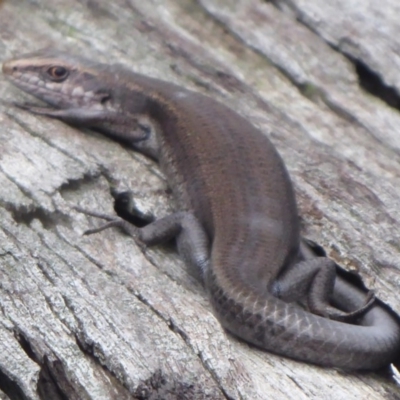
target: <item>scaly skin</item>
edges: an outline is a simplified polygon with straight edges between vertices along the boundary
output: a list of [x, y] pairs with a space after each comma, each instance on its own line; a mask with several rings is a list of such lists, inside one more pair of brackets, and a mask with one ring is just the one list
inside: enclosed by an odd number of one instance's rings
[[[387, 365], [398, 357], [400, 346], [400, 328], [397, 319], [377, 303], [368, 302], [368, 295], [339, 278], [323, 278], [323, 284], [318, 282], [326, 269], [332, 271], [332, 262], [324, 258], [308, 260], [301, 251], [298, 216], [293, 188], [284, 164], [268, 138], [230, 108], [205, 96], [168, 83], [124, 70], [120, 67], [97, 64], [56, 51], [47, 50], [3, 63], [3, 73], [18, 87], [50, 104], [55, 108], [25, 107], [31, 111], [99, 129], [110, 136], [125, 140], [135, 148], [158, 160], [175, 195], [180, 213], [142, 229], [130, 228], [133, 236], [148, 244], [155, 243], [168, 237], [181, 235], [180, 245], [190, 253], [184, 258], [201, 269], [216, 315], [224, 327], [242, 339], [273, 352], [297, 359], [321, 365], [353, 369], [374, 369]], [[358, 325], [331, 320], [314, 314], [287, 300], [303, 300], [306, 293], [316, 312], [336, 318], [361, 315]], [[291, 273], [300, 284], [285, 289]], [[326, 300], [330, 295], [343, 311], [335, 310]], [[302, 283], [302, 267], [308, 278]], [[322, 287], [331, 286], [327, 295]]]

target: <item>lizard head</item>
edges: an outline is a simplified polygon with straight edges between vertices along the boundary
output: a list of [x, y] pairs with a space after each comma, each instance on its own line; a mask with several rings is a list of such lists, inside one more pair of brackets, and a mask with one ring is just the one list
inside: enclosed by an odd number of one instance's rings
[[132, 79], [126, 79], [127, 72], [123, 67], [112, 65], [101, 64], [52, 49], [46, 49], [4, 62], [2, 68], [3, 74], [17, 87], [47, 103], [51, 107], [44, 107], [28, 104], [15, 104], [20, 108], [27, 110], [33, 113], [60, 119], [71, 124], [89, 127], [133, 145], [150, 156], [156, 158], [157, 151], [154, 140], [157, 126], [146, 114], [147, 100], [138, 87], [131, 83]]
[[110, 102], [112, 83], [108, 82], [107, 88], [100, 68], [94, 69], [94, 63], [69, 54], [50, 49], [45, 49], [37, 52], [28, 54], [21, 57], [4, 62], [2, 68], [3, 73], [15, 86], [49, 104], [53, 108], [38, 107], [25, 104], [17, 105], [34, 113], [72, 120], [78, 120], [84, 111], [87, 118], [89, 114], [112, 109]]

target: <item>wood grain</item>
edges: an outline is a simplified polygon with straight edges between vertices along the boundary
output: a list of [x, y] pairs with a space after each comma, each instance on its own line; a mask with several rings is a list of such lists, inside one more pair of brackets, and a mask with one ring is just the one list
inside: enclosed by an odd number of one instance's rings
[[[151, 248], [144, 253], [120, 230], [109, 230], [90, 237], [82, 237], [83, 230], [99, 223], [71, 210], [74, 205], [112, 213], [111, 189], [135, 191], [140, 208], [157, 216], [166, 215], [173, 207], [163, 175], [153, 162], [97, 134], [80, 131], [56, 121], [34, 116], [13, 107], [10, 102], [32, 100], [0, 78], [0, 399], [8, 399], [328, 399], [377, 399], [398, 398], [400, 391], [389, 374], [339, 372], [300, 363], [255, 349], [225, 333], [214, 317], [201, 283], [194, 279], [171, 247]], [[398, 95], [400, 76], [398, 65], [399, 30], [397, 1], [389, 0], [382, 2], [347, 0], [282, 0], [270, 2], [258, 0], [118, 0], [111, 2], [103, 0], [15, 0], [0, 2], [0, 61], [47, 46], [71, 49], [101, 62], [121, 63], [138, 72], [172, 81], [220, 100], [244, 115], [270, 137], [284, 158], [296, 187], [304, 235], [322, 245], [330, 256], [347, 269], [359, 271], [366, 285], [395, 310], [400, 313], [400, 234], [397, 227], [400, 222], [400, 112], [360, 88], [354, 62], [362, 62]]]

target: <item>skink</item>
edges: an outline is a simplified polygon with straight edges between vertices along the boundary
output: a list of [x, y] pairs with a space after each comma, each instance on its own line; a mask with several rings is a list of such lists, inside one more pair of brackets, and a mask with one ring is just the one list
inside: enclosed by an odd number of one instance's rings
[[349, 369], [374, 369], [387, 365], [399, 356], [400, 344], [400, 326], [394, 316], [366, 293], [337, 277], [334, 262], [324, 257], [315, 257], [306, 250], [300, 237], [297, 209], [293, 187], [281, 157], [266, 136], [233, 110], [223, 104], [203, 95], [163, 81], [134, 73], [117, 66], [100, 64], [61, 52], [48, 49], [3, 63], [3, 72], [16, 86], [44, 101], [52, 107], [24, 106], [32, 112], [61, 119], [67, 122], [100, 130], [107, 135], [124, 141], [135, 149], [157, 160], [165, 174], [176, 198], [178, 212], [139, 228], [119, 219], [91, 213], [110, 220], [107, 226], [122, 226], [138, 243], [151, 245], [176, 237], [179, 252], [185, 260], [201, 272], [216, 316], [224, 327], [233, 334], [264, 349], [300, 360], [321, 365]]

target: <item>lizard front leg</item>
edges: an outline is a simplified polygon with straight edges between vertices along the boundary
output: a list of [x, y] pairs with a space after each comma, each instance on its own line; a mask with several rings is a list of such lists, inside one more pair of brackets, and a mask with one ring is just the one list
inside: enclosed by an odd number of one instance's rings
[[137, 227], [125, 220], [119, 217], [95, 212], [78, 207], [73, 207], [78, 211], [90, 216], [108, 221], [108, 222], [96, 228], [87, 230], [84, 234], [88, 235], [100, 232], [111, 227], [118, 227], [134, 239], [137, 244], [142, 248], [166, 242], [175, 238], [177, 243], [178, 251], [183, 258], [190, 266], [194, 267], [199, 275], [203, 277], [208, 267], [210, 251], [209, 248], [209, 240], [203, 228], [198, 220], [192, 213], [184, 211], [177, 212], [160, 219], [153, 221], [142, 227]]

